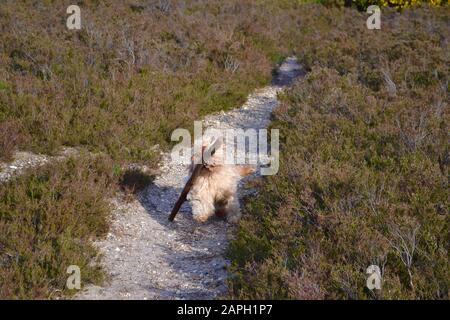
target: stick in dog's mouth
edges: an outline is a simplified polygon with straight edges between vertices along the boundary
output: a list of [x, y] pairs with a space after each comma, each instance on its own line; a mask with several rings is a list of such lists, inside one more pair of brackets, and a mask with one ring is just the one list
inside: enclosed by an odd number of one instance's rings
[[195, 182], [195, 181], [200, 173], [201, 169], [204, 167], [207, 162], [214, 154], [222, 144], [222, 139], [216, 139], [209, 147], [202, 151], [202, 161], [200, 164], [196, 164], [194, 168], [190, 177], [186, 183], [182, 191], [169, 216], [168, 220], [172, 222], [179, 210], [182, 204], [186, 201], [187, 195]]

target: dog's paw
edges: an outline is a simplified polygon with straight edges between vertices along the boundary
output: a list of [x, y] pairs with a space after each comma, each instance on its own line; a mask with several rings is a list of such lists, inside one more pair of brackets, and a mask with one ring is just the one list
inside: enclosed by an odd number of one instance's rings
[[194, 220], [196, 220], [198, 222], [204, 222], [208, 220], [209, 216], [210, 215], [193, 215]]

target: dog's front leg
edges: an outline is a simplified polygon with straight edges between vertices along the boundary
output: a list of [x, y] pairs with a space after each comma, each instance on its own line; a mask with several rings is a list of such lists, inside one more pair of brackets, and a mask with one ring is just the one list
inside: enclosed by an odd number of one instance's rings
[[208, 198], [195, 199], [191, 199], [193, 218], [197, 221], [202, 222], [206, 221], [209, 217], [213, 215], [215, 210], [214, 204], [212, 198], [206, 197]]

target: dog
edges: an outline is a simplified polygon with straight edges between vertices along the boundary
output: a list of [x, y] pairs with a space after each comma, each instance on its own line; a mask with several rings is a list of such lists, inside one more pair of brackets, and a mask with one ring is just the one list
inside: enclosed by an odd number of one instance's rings
[[[215, 152], [204, 164], [199, 175], [192, 186], [188, 198], [192, 206], [193, 218], [197, 221], [204, 222], [209, 218], [214, 215], [224, 218], [230, 223], [237, 223], [241, 216], [239, 200], [237, 195], [238, 183], [245, 176], [255, 171], [254, 166], [244, 165], [232, 165], [224, 164], [224, 147], [220, 145]], [[195, 166], [194, 161], [194, 155], [189, 170], [192, 175]], [[202, 144], [202, 154], [208, 145]]]

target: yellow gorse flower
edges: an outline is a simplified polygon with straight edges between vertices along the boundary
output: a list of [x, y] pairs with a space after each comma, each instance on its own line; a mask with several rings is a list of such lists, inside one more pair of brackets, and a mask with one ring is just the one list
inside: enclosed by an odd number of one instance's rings
[[377, 4], [381, 6], [390, 6], [398, 8], [404, 8], [419, 4], [428, 4], [431, 6], [438, 6], [442, 5], [445, 1], [439, 0], [428, 0], [424, 1], [418, 0], [380, 0], [376, 1], [358, 0], [354, 0], [354, 3], [362, 7], [366, 7], [372, 4]]

